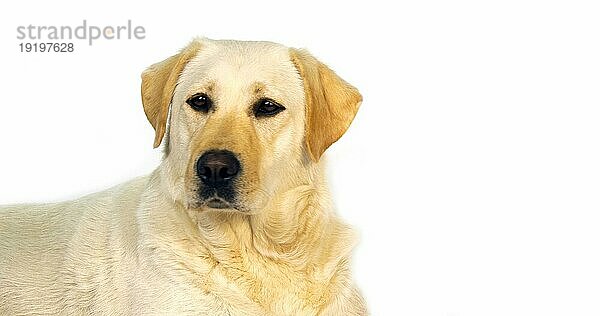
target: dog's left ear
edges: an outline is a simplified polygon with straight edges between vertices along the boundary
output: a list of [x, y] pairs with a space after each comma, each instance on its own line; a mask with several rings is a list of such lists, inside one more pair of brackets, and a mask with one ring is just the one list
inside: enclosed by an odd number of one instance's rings
[[335, 142], [345, 133], [355, 116], [362, 101], [362, 97], [356, 88], [346, 82], [325, 65], [320, 62], [306, 51], [291, 48], [290, 53], [291, 60], [296, 67], [303, 80], [306, 100], [305, 142], [309, 155], [314, 162], [318, 161], [326, 149]]
[[198, 41], [193, 41], [177, 54], [150, 66], [142, 74], [142, 85], [141, 87], [142, 101], [145, 113], [148, 119], [155, 130], [154, 148], [158, 147], [161, 143], [165, 133], [169, 108], [178, 79], [188, 61], [197, 55], [201, 45]]

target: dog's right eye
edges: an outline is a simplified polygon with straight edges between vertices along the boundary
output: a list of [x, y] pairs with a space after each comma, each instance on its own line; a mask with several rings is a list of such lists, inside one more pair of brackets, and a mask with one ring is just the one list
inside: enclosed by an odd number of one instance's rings
[[212, 102], [210, 98], [205, 94], [201, 93], [202, 94], [196, 94], [189, 98], [186, 102], [188, 104], [195, 110], [201, 112], [207, 113], [212, 107]]

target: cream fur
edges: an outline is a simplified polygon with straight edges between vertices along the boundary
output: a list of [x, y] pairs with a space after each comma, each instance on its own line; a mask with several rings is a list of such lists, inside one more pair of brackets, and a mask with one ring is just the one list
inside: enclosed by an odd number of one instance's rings
[[[287, 48], [277, 44], [262, 42], [217, 41], [198, 39], [192, 44], [201, 46], [197, 55], [189, 60], [179, 76], [172, 98], [167, 150], [162, 163], [153, 173], [105, 191], [67, 202], [52, 204], [7, 206], [0, 208], [0, 315], [84, 314], [114, 315], [367, 315], [365, 303], [351, 280], [349, 257], [356, 240], [353, 231], [338, 218], [334, 211], [325, 180], [323, 159], [314, 162], [309, 156], [304, 143], [307, 95], [301, 74], [292, 62]], [[216, 146], [232, 146], [256, 166], [245, 177], [245, 189], [240, 199], [247, 208], [240, 211], [211, 210], [195, 204], [192, 188], [194, 179], [190, 171], [190, 163], [201, 151]], [[256, 81], [263, 83], [261, 89], [285, 105], [286, 110], [269, 121], [250, 118], [246, 113]], [[194, 114], [184, 103], [188, 96], [211, 82], [221, 106], [210, 116]]]

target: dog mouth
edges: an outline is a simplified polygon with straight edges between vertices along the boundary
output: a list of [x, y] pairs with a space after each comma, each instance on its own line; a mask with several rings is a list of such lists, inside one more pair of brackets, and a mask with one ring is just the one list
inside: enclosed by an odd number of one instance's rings
[[212, 209], [235, 209], [235, 200], [234, 195], [231, 191], [227, 190], [223, 192], [216, 190], [204, 189], [198, 197], [199, 206]]
[[231, 209], [235, 210], [238, 209], [236, 201], [236, 197], [237, 193], [235, 189], [231, 186], [213, 187], [206, 186], [202, 186], [196, 194], [196, 198], [197, 204], [195, 205], [205, 208], [222, 210], [225, 209]]

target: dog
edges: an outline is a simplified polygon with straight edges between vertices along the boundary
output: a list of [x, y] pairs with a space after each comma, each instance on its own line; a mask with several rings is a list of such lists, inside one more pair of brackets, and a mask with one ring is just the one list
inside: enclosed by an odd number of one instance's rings
[[308, 52], [269, 42], [232, 41], [196, 38], [177, 54], [148, 67], [142, 74], [141, 94], [144, 111], [155, 132], [154, 147], [163, 145], [164, 157], [158, 168], [150, 174], [98, 193], [61, 203], [5, 206], [0, 209], [0, 315], [7, 315], [296, 315], [367, 315], [366, 303], [351, 277], [349, 258], [357, 239], [355, 232], [335, 214], [326, 184], [323, 153], [343, 135], [353, 120], [362, 101], [361, 94]]

